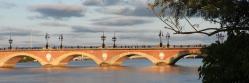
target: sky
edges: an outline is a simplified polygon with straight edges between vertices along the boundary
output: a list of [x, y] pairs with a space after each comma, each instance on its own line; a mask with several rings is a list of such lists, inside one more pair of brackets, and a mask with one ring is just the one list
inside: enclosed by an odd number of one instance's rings
[[[165, 35], [168, 31], [171, 35], [170, 40], [170, 44], [209, 44], [215, 41], [217, 38], [199, 34], [183, 35], [177, 34], [173, 34], [173, 32], [164, 28], [165, 24], [155, 17], [150, 10], [148, 10], [147, 4], [153, 1], [149, 0], [0, 0], [0, 47], [7, 47], [9, 46], [8, 42], [11, 32], [13, 41], [13, 47], [37, 47], [45, 46], [46, 41], [45, 38], [45, 34], [48, 33], [50, 34], [49, 42], [50, 46], [58, 46], [60, 42], [58, 38], [61, 33], [64, 37], [63, 44], [69, 46], [88, 46], [92, 45], [96, 46], [100, 46], [102, 42], [101, 41], [100, 36], [102, 35], [103, 31], [107, 37], [106, 42], [107, 45], [112, 45], [112, 38], [115, 31], [117, 39], [117, 45], [159, 45], [159, 38], [158, 36], [160, 29]], [[191, 18], [190, 22], [196, 23], [200, 25], [199, 27], [207, 27], [218, 26], [215, 24], [213, 24], [198, 17], [194, 17], [196, 18]], [[163, 43], [166, 44], [166, 39], [167, 38], [163, 37]], [[181, 24], [188, 26], [184, 22]]]

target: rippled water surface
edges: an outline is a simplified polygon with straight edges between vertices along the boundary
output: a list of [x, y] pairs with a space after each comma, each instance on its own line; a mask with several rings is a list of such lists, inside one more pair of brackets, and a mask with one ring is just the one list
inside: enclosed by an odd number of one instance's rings
[[201, 80], [198, 79], [198, 74], [197, 70], [198, 68], [202, 63], [201, 64], [201, 59], [183, 59], [178, 62], [176, 66], [153, 66], [149, 61], [145, 60], [126, 60], [122, 67], [99, 67], [95, 66], [95, 63], [89, 60], [87, 61], [82, 61], [72, 62], [70, 63], [70, 67], [58, 68], [40, 68], [38, 63], [19, 63], [16, 68], [0, 68], [0, 83], [201, 83]]

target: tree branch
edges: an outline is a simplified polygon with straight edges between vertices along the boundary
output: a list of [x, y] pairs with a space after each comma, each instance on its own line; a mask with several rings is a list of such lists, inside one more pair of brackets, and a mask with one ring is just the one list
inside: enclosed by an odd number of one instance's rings
[[[210, 36], [211, 36], [217, 33], [226, 31], [239, 30], [249, 30], [249, 27], [236, 27], [232, 28], [226, 27], [222, 29], [220, 28], [221, 29], [215, 28], [208, 28], [197, 31], [182, 32], [181, 31], [179, 32], [180, 31], [175, 31], [175, 34], [188, 34], [199, 33], [204, 34]], [[211, 32], [205, 32], [210, 30], [215, 30]]]
[[185, 19], [192, 28], [196, 31], [198, 31], [187, 18], [184, 16]]

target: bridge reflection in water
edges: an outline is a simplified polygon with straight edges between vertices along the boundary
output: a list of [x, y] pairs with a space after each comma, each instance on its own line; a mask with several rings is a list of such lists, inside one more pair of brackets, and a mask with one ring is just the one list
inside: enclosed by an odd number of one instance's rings
[[74, 58], [79, 56], [86, 57], [94, 61], [97, 65], [101, 66], [105, 66], [122, 65], [123, 62], [130, 57], [136, 55], [138, 55], [148, 60], [155, 65], [173, 65], [179, 60], [185, 56], [193, 54], [200, 55], [202, 54], [200, 50], [206, 46], [200, 45], [173, 45], [169, 47], [171, 48], [162, 47], [150, 46], [121, 46], [114, 48], [109, 47], [105, 48], [98, 48], [93, 46], [89, 47], [79, 47], [73, 48], [74, 47], [69, 48], [57, 49], [58, 48], [43, 49], [33, 48], [35, 49], [22, 48], [18, 48], [9, 50], [3, 49], [0, 52], [0, 67], [15, 67], [16, 64], [25, 57], [30, 57], [36, 60], [40, 63], [41, 66], [50, 67], [65, 66]]
[[[17, 64], [17, 68], [0, 68], [0, 83], [200, 83], [202, 82], [198, 78], [197, 68], [201, 65], [201, 59], [182, 59], [178, 62], [177, 62], [175, 66], [153, 66], [148, 60], [140, 59], [136, 59], [134, 60], [126, 60], [122, 65], [124, 66], [117, 66], [101, 67], [95, 66], [95, 63], [88, 61], [83, 62], [83, 64], [79, 61], [72, 61], [69, 65], [71, 66], [69, 67], [52, 67], [54, 68], [47, 67], [45, 68], [33, 67], [38, 65], [38, 63], [19, 63]], [[30, 66], [27, 68], [22, 66]]]

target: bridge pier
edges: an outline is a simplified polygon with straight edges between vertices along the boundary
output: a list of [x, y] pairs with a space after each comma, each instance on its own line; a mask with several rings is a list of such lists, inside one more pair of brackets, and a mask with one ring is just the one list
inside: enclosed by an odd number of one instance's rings
[[104, 62], [100, 63], [102, 64], [98, 64], [98, 66], [103, 67], [111, 66], [109, 65], [111, 64]]
[[43, 65], [41, 66], [47, 68], [52, 67], [57, 67], [51, 64], [45, 64], [47, 65]]
[[3, 64], [5, 65], [1, 65], [0, 68], [14, 68], [15, 66], [15, 64]]
[[157, 66], [163, 66], [170, 65], [168, 63], [164, 62], [159, 62], [154, 64]]

